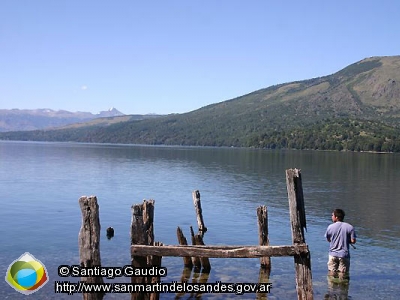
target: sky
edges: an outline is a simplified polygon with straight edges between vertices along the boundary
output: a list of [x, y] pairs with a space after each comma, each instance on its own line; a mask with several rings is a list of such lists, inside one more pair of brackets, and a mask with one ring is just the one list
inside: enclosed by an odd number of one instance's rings
[[82, 111], [96, 113], [114, 107], [126, 114], [163, 114], [188, 112], [212, 104], [235, 98], [272, 85], [328, 75], [367, 57], [400, 55], [400, 0], [307, 1], [177, 0], [144, 1], [128, 0], [105, 1], [101, 0], [1, 0], [0, 5], [0, 109], [28, 109], [47, 108], [55, 110]]

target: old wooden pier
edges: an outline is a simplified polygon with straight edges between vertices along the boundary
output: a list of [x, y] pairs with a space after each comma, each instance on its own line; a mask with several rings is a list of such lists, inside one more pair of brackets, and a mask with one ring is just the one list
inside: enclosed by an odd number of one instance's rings
[[[216, 246], [204, 245], [203, 238], [207, 230], [203, 220], [199, 191], [194, 191], [192, 195], [197, 217], [198, 231], [195, 235], [193, 228], [190, 227], [192, 245], [188, 245], [187, 240], [178, 226], [177, 231], [178, 245], [164, 245], [160, 242], [155, 242], [153, 221], [154, 215], [154, 200], [145, 200], [140, 204], [132, 205], [131, 240], [131, 265], [135, 268], [161, 267], [162, 257], [169, 256], [183, 257], [184, 268], [181, 280], [187, 281], [193, 268], [197, 275], [201, 271], [205, 276], [202, 280], [200, 277], [198, 282], [206, 282], [211, 268], [209, 258], [260, 258], [260, 272], [259, 281], [265, 283], [269, 278], [271, 264], [270, 257], [293, 256], [296, 276], [297, 299], [308, 300], [313, 299], [311, 264], [310, 252], [305, 240], [306, 218], [302, 186], [301, 172], [297, 169], [287, 169], [286, 178], [292, 236], [292, 245], [269, 246], [268, 231], [268, 215], [266, 206], [258, 206], [257, 212], [259, 239], [259, 245], [246, 245], [232, 246], [220, 245]], [[82, 225], [79, 235], [80, 264], [85, 267], [100, 266], [100, 226], [97, 200], [94, 195], [90, 197], [80, 197], [79, 202], [82, 213]], [[144, 277], [131, 277], [131, 283], [155, 283], [161, 280], [156, 276], [146, 276]], [[160, 293], [131, 293], [131, 299], [159, 299]], [[102, 299], [105, 294], [83, 294], [83, 299], [89, 300]], [[102, 283], [104, 279], [97, 277], [82, 277], [82, 281], [94, 283]], [[177, 294], [175, 299], [179, 299], [182, 295]]]

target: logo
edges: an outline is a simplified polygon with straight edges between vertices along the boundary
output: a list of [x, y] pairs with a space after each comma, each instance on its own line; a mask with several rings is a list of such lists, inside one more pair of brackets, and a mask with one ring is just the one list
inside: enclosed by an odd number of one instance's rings
[[5, 278], [6, 282], [17, 291], [23, 294], [28, 295], [33, 293], [37, 291], [47, 283], [49, 279], [47, 271], [44, 265], [32, 255], [26, 251], [23, 255], [9, 265]]

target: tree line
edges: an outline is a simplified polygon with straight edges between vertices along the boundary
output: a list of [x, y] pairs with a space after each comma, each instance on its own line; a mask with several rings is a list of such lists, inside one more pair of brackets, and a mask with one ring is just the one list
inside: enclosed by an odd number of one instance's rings
[[129, 126], [121, 123], [104, 127], [98, 126], [53, 130], [43, 130], [0, 133], [0, 139], [7, 140], [27, 140], [64, 142], [68, 141], [81, 142], [135, 144], [166, 145], [233, 147], [247, 147], [271, 149], [298, 149], [350, 151], [400, 152], [400, 130], [395, 127], [389, 126], [381, 122], [368, 120], [358, 120], [342, 118], [323, 119], [311, 124], [301, 126], [297, 125], [288, 127], [278, 126], [271, 126], [271, 123], [261, 126], [257, 124], [243, 122], [237, 125], [233, 121], [217, 123], [209, 122], [199, 126], [192, 126], [187, 122], [179, 122], [173, 118], [169, 118], [150, 126], [149, 121], [139, 121], [131, 122]]

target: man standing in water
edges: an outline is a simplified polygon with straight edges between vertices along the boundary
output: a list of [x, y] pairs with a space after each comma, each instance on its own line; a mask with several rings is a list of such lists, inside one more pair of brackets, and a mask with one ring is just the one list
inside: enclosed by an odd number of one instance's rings
[[329, 256], [328, 265], [329, 275], [338, 275], [339, 278], [343, 278], [349, 274], [350, 262], [350, 255], [349, 246], [356, 243], [356, 234], [353, 226], [343, 221], [345, 214], [342, 209], [335, 209], [332, 214], [332, 218], [333, 224], [329, 225], [326, 231], [325, 236], [327, 240], [330, 244], [329, 249]]

